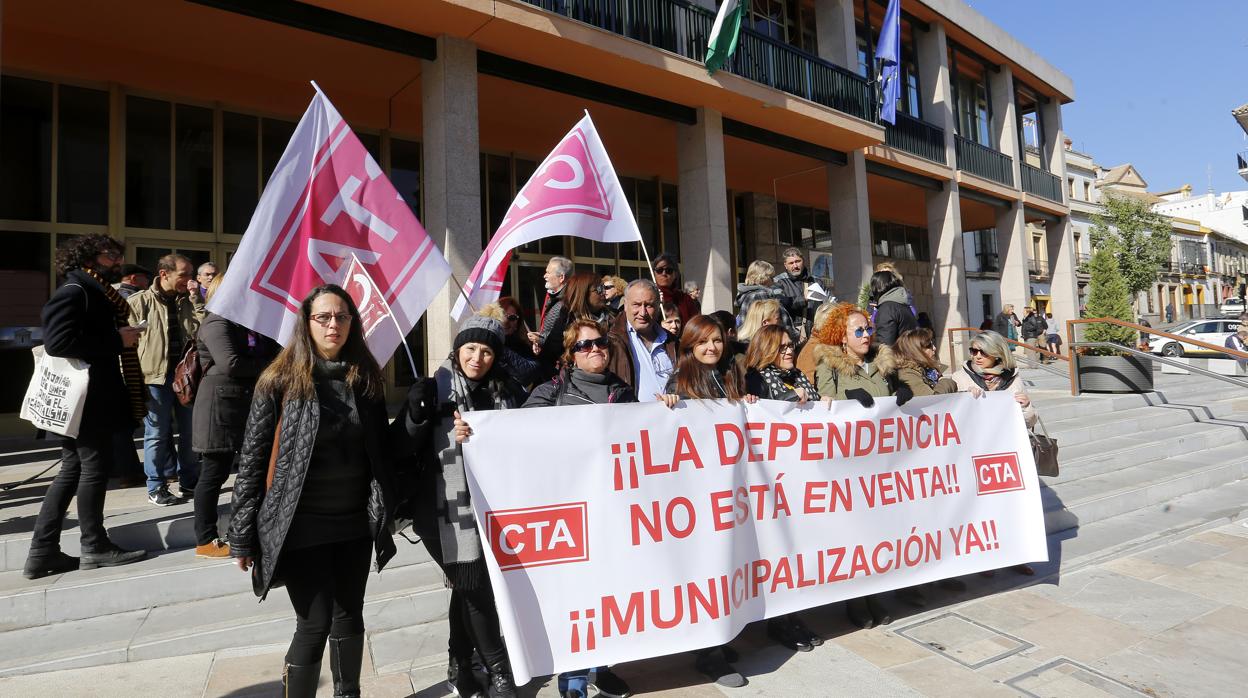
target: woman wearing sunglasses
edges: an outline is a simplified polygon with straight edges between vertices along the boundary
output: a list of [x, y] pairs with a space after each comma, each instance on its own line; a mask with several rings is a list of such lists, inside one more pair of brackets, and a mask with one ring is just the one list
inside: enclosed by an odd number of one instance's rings
[[518, 303], [512, 297], [503, 297], [496, 302], [482, 307], [478, 314], [498, 321], [503, 328], [504, 344], [496, 362], [521, 386], [527, 390], [541, 370], [540, 364], [532, 354], [531, 345], [527, 340], [527, 329], [521, 317]]
[[700, 313], [700, 304], [682, 290], [679, 266], [673, 254], [665, 252], [654, 258], [653, 269], [657, 285], [660, 291], [660, 302], [672, 302], [678, 306], [682, 323], [688, 323], [692, 318]]
[[602, 283], [596, 275], [588, 272], [577, 272], [570, 277], [565, 288], [564, 297], [569, 313], [569, 322], [574, 319], [585, 319], [604, 324], [607, 320], [605, 291]]
[[899, 386], [904, 385], [908, 387], [914, 396], [927, 396], [953, 393], [958, 391], [958, 387], [952, 378], [942, 376], [945, 367], [939, 362], [933, 334], [930, 329], [920, 328], [904, 331], [894, 344], [886, 362], [881, 367], [896, 392]]
[[[836, 400], [854, 399], [865, 407], [874, 406], [874, 397], [885, 397], [893, 394], [880, 364], [887, 364], [889, 349], [885, 347], [877, 352], [872, 346], [873, 327], [865, 310], [848, 303], [840, 303], [829, 311], [827, 319], [816, 332], [816, 390], [820, 395]], [[849, 621], [863, 629], [891, 623], [891, 616], [883, 604], [881, 594], [847, 600], [846, 610]]]
[[[611, 353], [610, 343], [600, 325], [590, 320], [581, 318], [572, 320], [564, 334], [563, 368], [553, 380], [536, 388], [522, 407], [633, 403], [637, 401], [633, 389], [608, 370]], [[601, 696], [626, 696], [631, 694], [627, 684], [605, 666], [595, 668], [565, 672], [558, 675], [558, 686], [560, 698], [586, 698], [588, 694], [589, 674], [594, 673], [594, 683]]]
[[409, 390], [407, 403], [393, 423], [388, 420], [381, 370], [364, 341], [359, 314], [349, 295], [337, 285], [315, 287], [302, 301], [290, 341], [258, 378], [239, 456], [239, 471], [233, 487], [230, 552], [242, 570], [251, 572], [253, 591], [263, 600], [272, 587], [283, 583], [296, 615], [296, 629], [285, 658], [282, 695], [310, 698], [316, 694], [323, 653], [328, 638], [335, 696], [358, 696], [364, 641], [363, 601], [371, 561], [381, 570], [396, 551], [390, 527], [398, 500], [395, 461], [415, 452], [420, 434], [417, 415], [430, 403], [428, 385], [420, 380]]

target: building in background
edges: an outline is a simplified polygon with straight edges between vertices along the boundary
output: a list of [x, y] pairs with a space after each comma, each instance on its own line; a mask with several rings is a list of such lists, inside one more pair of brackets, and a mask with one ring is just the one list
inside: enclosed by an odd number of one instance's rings
[[[879, 125], [868, 72], [886, 3], [876, 0], [752, 1], [736, 55], [712, 77], [701, 63], [716, 3], [653, 0], [658, 12], [637, 16], [625, 0], [578, 3], [537, 0], [382, 2], [131, 1], [123, 13], [106, 3], [4, 3], [0, 52], [0, 235], [8, 244], [0, 275], [7, 301], [0, 310], [0, 328], [38, 326], [38, 309], [55, 285], [51, 253], [64, 237], [104, 231], [125, 242], [128, 260], [148, 266], [170, 250], [228, 266], [256, 203], [317, 81], [377, 159], [463, 279], [537, 163], [586, 109], [590, 109], [630, 199], [648, 250], [677, 253], [686, 278], [701, 282], [706, 309], [730, 307], [735, 282], [752, 258], [773, 260], [790, 244], [817, 254], [838, 296], [852, 299], [876, 262], [893, 261], [938, 329], [968, 325], [983, 309], [1045, 296], [1059, 317], [1074, 315], [1077, 297], [1061, 106], [1075, 98], [1072, 80], [961, 1], [907, 0], [902, 14], [903, 94], [896, 125]], [[645, 269], [639, 246], [554, 238], [526, 246], [514, 257], [506, 287], [532, 316], [540, 306], [543, 267], [550, 254], [570, 255], [579, 268], [637, 278]], [[427, 369], [438, 365], [450, 348], [449, 287], [410, 339]], [[0, 413], [14, 412], [29, 371], [29, 351], [17, 350], [6, 362]], [[412, 380], [404, 360], [386, 367], [392, 386]], [[964, 245], [969, 231], [982, 231], [984, 249]], [[980, 256], [993, 258], [996, 271], [975, 271]]]

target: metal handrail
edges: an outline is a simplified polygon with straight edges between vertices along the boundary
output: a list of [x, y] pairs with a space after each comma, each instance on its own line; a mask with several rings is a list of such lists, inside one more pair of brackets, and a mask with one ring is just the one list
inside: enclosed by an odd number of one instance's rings
[[[1005, 341], [1012, 345], [1022, 347], [1048, 357], [1069, 362], [1070, 358], [1065, 355], [1053, 352], [1016, 340], [1003, 337]], [[953, 355], [955, 350], [954, 337], [954, 332], [971, 332], [978, 333], [983, 331], [978, 328], [962, 327], [956, 327], [947, 329], [948, 336], [950, 361], [953, 361]]]
[[[1161, 363], [1165, 363], [1240, 386], [1248, 387], [1248, 383], [1187, 364], [1160, 357], [1117, 344], [1102, 342], [1075, 342], [1075, 326], [1081, 324], [1104, 323], [1134, 329], [1144, 334], [1168, 338], [1240, 359], [1248, 360], [1248, 353], [1217, 345], [1188, 337], [1184, 337], [1138, 324], [1111, 318], [1084, 318], [1080, 319], [1067, 320], [1067, 346], [1072, 352], [1076, 348], [1082, 347], [1103, 346]], [[1079, 396], [1077, 370], [1071, 370], [1070, 375], [1072, 396]]]

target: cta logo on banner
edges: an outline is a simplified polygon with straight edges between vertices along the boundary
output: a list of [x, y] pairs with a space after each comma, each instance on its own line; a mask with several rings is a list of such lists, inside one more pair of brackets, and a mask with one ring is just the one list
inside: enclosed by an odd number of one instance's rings
[[580, 503], [487, 512], [486, 517], [488, 535], [495, 558], [502, 570], [585, 561], [589, 560], [587, 524], [587, 503]]
[[466, 416], [474, 435], [463, 446], [474, 512], [488, 548], [487, 563], [516, 679], [691, 650], [729, 642], [748, 623], [838, 601], [1048, 557], [1039, 487], [1020, 407], [1009, 394], [990, 393], [978, 399], [966, 394], [915, 398], [900, 408], [888, 397], [865, 409], [853, 401], [800, 405], [764, 400], [752, 405], [722, 401], [684, 401], [672, 411], [661, 404], [593, 405], [478, 412]]

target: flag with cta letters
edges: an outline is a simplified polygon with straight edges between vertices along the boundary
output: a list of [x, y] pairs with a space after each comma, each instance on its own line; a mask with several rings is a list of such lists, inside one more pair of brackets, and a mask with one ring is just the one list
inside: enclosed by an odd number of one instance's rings
[[294, 328], [302, 301], [309, 291], [322, 284], [346, 285], [353, 258], [363, 275], [377, 295], [373, 297], [395, 322], [374, 324], [369, 346], [383, 365], [451, 276], [450, 265], [381, 169], [319, 87], [268, 182], [222, 284], [207, 305], [208, 310], [286, 344]]
[[468, 299], [476, 309], [499, 298], [508, 262], [515, 248], [542, 238], [558, 236], [574, 236], [605, 243], [640, 241], [640, 232], [606, 151], [588, 112], [551, 152], [520, 191], [466, 281], [464, 291], [452, 310], [452, 316], [459, 321], [468, 308]]

